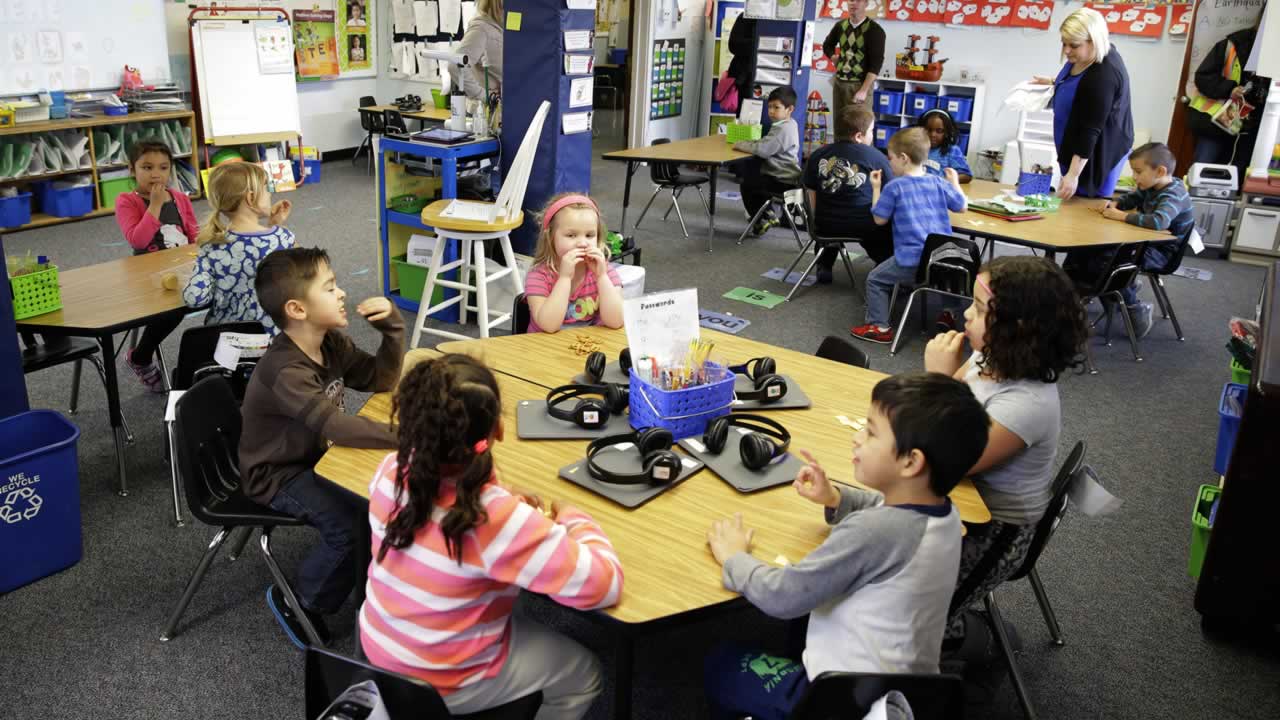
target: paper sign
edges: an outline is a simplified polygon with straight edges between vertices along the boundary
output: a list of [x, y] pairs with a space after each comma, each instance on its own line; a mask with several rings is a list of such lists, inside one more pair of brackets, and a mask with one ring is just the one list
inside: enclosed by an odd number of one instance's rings
[[508, 11], [506, 14], [506, 29], [512, 31], [520, 31], [522, 23], [522, 12]]
[[[803, 37], [802, 49], [812, 47], [815, 28], [815, 24], [812, 20], [805, 23], [805, 31]], [[802, 51], [802, 65], [806, 67], [812, 67], [812, 57], [805, 58]]]
[[760, 124], [763, 113], [763, 102], [758, 99], [742, 100], [740, 110], [738, 123], [748, 125]]
[[246, 358], [259, 358], [266, 352], [271, 340], [270, 334], [253, 334], [225, 332], [220, 334], [214, 354], [214, 359], [217, 364], [229, 370], [235, 370], [241, 359]]
[[758, 50], [768, 52], [783, 52], [788, 53], [792, 52], [794, 45], [794, 39], [790, 37], [772, 36], [766, 36], [758, 38]]
[[461, 13], [461, 5], [460, 0], [439, 0], [440, 24], [440, 29], [442, 33], [452, 34], [459, 31], [460, 27]]
[[699, 339], [699, 318], [697, 292], [696, 288], [685, 289], [648, 294], [623, 300], [624, 324], [633, 360], [646, 357], [658, 358], [659, 364], [675, 363], [683, 359], [692, 341]]
[[424, 0], [417, 0], [413, 5], [416, 31], [419, 36], [430, 36], [438, 33], [439, 19], [437, 3]]
[[597, 6], [596, 0], [566, 0], [566, 5], [569, 9], [582, 10], [594, 10]]
[[562, 132], [566, 135], [591, 131], [591, 119], [592, 113], [588, 112], [582, 112], [580, 113], [567, 113], [562, 116]]
[[703, 327], [732, 334], [737, 334], [750, 325], [750, 321], [730, 314], [704, 310], [699, 310], [699, 324]]
[[393, 32], [400, 34], [410, 34], [414, 32], [414, 16], [412, 4], [407, 0], [392, 0], [393, 20]]
[[589, 77], [576, 78], [572, 79], [570, 85], [570, 99], [569, 104], [571, 108], [584, 107], [591, 107], [593, 99], [593, 89], [594, 77], [588, 76]]
[[286, 25], [273, 25], [257, 24], [254, 29], [259, 63], [259, 70], [261, 74], [294, 73], [293, 54], [290, 31]]
[[[775, 267], [762, 274], [762, 277], [769, 279], [786, 282], [788, 284], [793, 285], [801, 280], [801, 273], [798, 271], [794, 271], [784, 277], [785, 269], [780, 267]], [[810, 287], [816, 284], [818, 278], [813, 273], [804, 278], [802, 285], [805, 287]]]
[[771, 309], [786, 301], [786, 297], [769, 292], [742, 287], [738, 287], [722, 296], [723, 297]]
[[577, 54], [571, 55], [567, 53], [564, 57], [564, 66], [566, 75], [587, 75], [592, 74], [594, 63], [594, 55]]
[[587, 50], [591, 48], [592, 32], [589, 30], [573, 30], [564, 32], [564, 48], [565, 52]]

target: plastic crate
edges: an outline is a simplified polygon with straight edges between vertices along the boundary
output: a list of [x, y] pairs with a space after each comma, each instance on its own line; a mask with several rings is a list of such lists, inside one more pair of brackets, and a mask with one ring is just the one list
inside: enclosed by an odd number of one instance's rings
[[62, 307], [57, 265], [50, 265], [46, 270], [9, 277], [13, 298], [14, 319], [19, 320], [58, 310]]
[[730, 145], [740, 141], [753, 141], [762, 139], [762, 125], [758, 124], [750, 124], [730, 123], [727, 127], [726, 140]]
[[15, 112], [15, 122], [19, 124], [25, 123], [47, 121], [49, 118], [50, 106], [28, 101], [10, 103]]
[[915, 117], [919, 116], [930, 110], [936, 108], [939, 97], [936, 94], [913, 92], [905, 95], [904, 111], [907, 115]]
[[1220, 420], [1214, 464], [1214, 471], [1220, 475], [1225, 475], [1235, 442], [1248, 392], [1246, 385], [1235, 383], [1227, 383], [1224, 387], [1219, 406]]
[[50, 410], [34, 410], [0, 420], [0, 546], [10, 548], [5, 562], [0, 564], [0, 593], [5, 593], [76, 564], [82, 558], [82, 544], [77, 451], [76, 443], [81, 431], [58, 413]]
[[1020, 172], [1017, 184], [1017, 194], [1024, 197], [1029, 195], [1046, 194], [1051, 193], [1052, 178], [1052, 174], [1044, 174], [1024, 172]]
[[901, 114], [903, 110], [904, 97], [902, 92], [883, 90], [876, 90], [873, 95], [874, 105], [874, 112], [882, 114], [897, 115]]
[[883, 125], [877, 124], [874, 129], [874, 138], [873, 143], [875, 147], [883, 149], [887, 148], [889, 141], [893, 135], [901, 129], [895, 126]]
[[0, 198], [0, 228], [15, 228], [25, 225], [31, 221], [32, 209], [32, 193], [18, 193], [15, 197]]
[[312, 184], [320, 182], [321, 178], [321, 161], [317, 159], [293, 159], [292, 161], [294, 176], [298, 184]]
[[973, 99], [965, 96], [951, 96], [939, 96], [937, 100], [937, 107], [947, 112], [955, 122], [970, 122], [972, 117]]
[[57, 217], [77, 217], [85, 215], [93, 211], [94, 207], [94, 188], [91, 184], [70, 188], [60, 189], [55, 186], [51, 187], [46, 198], [47, 202], [42, 209], [44, 213]]
[[708, 362], [707, 366], [711, 373], [719, 373], [723, 375], [718, 381], [681, 390], [665, 391], [642, 380], [634, 368], [630, 372], [630, 401], [629, 420], [633, 428], [663, 427], [671, 431], [675, 438], [679, 439], [702, 434], [710, 420], [730, 413], [734, 399], [734, 374], [726, 370], [724, 366]]
[[1232, 357], [1230, 364], [1231, 382], [1247, 386], [1251, 381], [1251, 370], [1243, 367]]
[[1200, 485], [1191, 517], [1192, 525], [1191, 545], [1188, 560], [1188, 574], [1191, 578], [1198, 579], [1200, 575], [1212, 530], [1214, 517], [1214, 507], [1222, 491], [1217, 485]]
[[970, 138], [970, 133], [958, 133], [957, 138], [957, 144], [960, 148], [962, 153], [966, 155], [968, 154], [968, 149]]
[[119, 196], [131, 192], [134, 186], [133, 178], [129, 177], [122, 177], [108, 180], [100, 180], [99, 185], [99, 191], [102, 207], [115, 209], [116, 201]]

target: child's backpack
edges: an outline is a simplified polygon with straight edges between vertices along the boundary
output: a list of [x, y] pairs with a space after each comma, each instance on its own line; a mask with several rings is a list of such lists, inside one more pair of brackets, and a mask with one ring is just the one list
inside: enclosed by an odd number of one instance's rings
[[728, 112], [736, 112], [739, 107], [739, 97], [738, 90], [735, 83], [726, 69], [720, 77], [715, 87], [714, 99], [720, 106], [721, 110]]

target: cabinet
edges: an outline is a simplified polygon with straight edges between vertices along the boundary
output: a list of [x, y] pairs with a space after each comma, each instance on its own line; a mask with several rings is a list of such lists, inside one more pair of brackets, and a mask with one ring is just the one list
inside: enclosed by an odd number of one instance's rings
[[1228, 238], [1228, 230], [1235, 205], [1234, 201], [1192, 197], [1192, 204], [1195, 226], [1201, 235], [1204, 245], [1208, 248], [1218, 249], [1224, 256]]
[[1274, 259], [1280, 257], [1280, 197], [1251, 193], [1245, 193], [1242, 197], [1230, 257], [1234, 261], [1269, 264]]

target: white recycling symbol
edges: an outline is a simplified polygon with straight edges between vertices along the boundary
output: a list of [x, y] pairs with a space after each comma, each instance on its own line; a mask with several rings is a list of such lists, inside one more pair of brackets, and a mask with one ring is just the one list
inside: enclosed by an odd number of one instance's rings
[[10, 492], [0, 506], [0, 519], [9, 524], [13, 524], [25, 519], [32, 519], [39, 511], [43, 502], [42, 498], [30, 487], [23, 487]]

